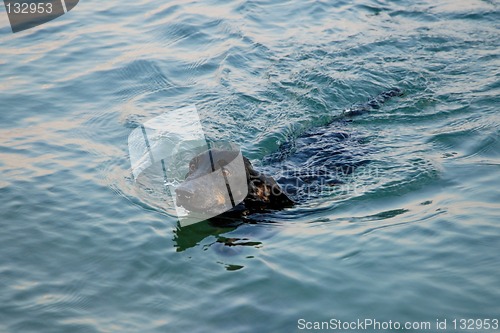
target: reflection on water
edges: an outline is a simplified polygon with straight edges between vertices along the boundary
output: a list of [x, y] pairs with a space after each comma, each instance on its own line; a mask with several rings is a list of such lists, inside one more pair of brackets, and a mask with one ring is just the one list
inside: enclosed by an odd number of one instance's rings
[[177, 251], [182, 251], [200, 244], [202, 240], [210, 236], [217, 240], [203, 247], [207, 248], [216, 243], [229, 247], [236, 246], [252, 246], [257, 247], [263, 243], [242, 236], [242, 238], [236, 237], [227, 237], [221, 236], [236, 230], [240, 226], [244, 224], [248, 225], [259, 224], [269, 224], [274, 222], [268, 218], [268, 214], [263, 213], [252, 216], [231, 216], [221, 215], [199, 223], [187, 226], [182, 226], [178, 225], [174, 232], [174, 241], [176, 245]]

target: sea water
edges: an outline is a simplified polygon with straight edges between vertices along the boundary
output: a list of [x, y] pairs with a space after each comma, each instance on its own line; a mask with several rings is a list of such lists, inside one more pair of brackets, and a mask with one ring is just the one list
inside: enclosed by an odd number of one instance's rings
[[[376, 0], [342, 1], [81, 1], [71, 12], [38, 27], [12, 34], [4, 8], [0, 9], [0, 332], [300, 332], [321, 328], [325, 331], [362, 331], [333, 325], [368, 320], [382, 322], [379, 331], [399, 331], [388, 322], [411, 323], [410, 332], [434, 331], [446, 321], [446, 331], [497, 332], [492, 321], [500, 319], [500, 241], [499, 40], [500, 4], [496, 1], [398, 1]], [[364, 167], [345, 176], [331, 191], [303, 195], [299, 204], [281, 211], [255, 215], [256, 222], [227, 227], [201, 222], [183, 229], [161, 204], [162, 191], [138, 189], [131, 172], [126, 139], [137, 126], [169, 110], [195, 104], [209, 138], [234, 142], [257, 168], [269, 168], [264, 159], [312, 128], [323, 128], [334, 117], [394, 86], [405, 92], [375, 110], [338, 124], [338, 131], [349, 135], [340, 155], [366, 159]], [[460, 326], [463, 320], [480, 320], [471, 326]], [[335, 161], [335, 155], [327, 155], [325, 161]]]

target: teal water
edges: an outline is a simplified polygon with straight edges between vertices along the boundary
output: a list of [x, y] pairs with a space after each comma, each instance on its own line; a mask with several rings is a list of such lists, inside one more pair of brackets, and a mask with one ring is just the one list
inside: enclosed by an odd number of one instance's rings
[[[447, 320], [447, 331], [499, 332], [500, 329], [452, 329], [452, 319], [500, 319], [500, 241], [499, 40], [500, 4], [495, 1], [389, 1], [385, 0], [333, 1], [103, 1], [82, 1], [70, 13], [39, 27], [12, 35], [3, 7], [0, 14], [0, 332], [300, 332], [298, 320], [314, 321], [371, 319], [403, 322]], [[391, 87], [400, 87], [406, 93], [340, 127], [350, 138], [343, 147], [343, 156], [366, 156], [367, 166], [343, 178], [343, 187], [308, 197], [291, 209], [258, 216], [259, 223], [246, 223], [234, 228], [217, 227], [205, 222], [183, 229], [151, 198], [140, 196], [132, 180], [126, 138], [138, 124], [173, 108], [196, 103], [212, 138], [234, 141], [258, 167], [267, 168], [263, 159], [310, 128], [324, 128], [329, 119]]]

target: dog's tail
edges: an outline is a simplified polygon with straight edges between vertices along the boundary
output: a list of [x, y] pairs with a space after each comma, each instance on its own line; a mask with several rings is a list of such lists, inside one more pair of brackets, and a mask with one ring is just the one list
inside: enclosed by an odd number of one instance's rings
[[404, 95], [404, 91], [399, 88], [392, 88], [372, 98], [368, 101], [364, 103], [360, 104], [355, 104], [350, 108], [343, 111], [342, 116], [345, 117], [351, 117], [360, 115], [372, 110], [378, 109], [387, 101], [393, 97], [400, 96]]

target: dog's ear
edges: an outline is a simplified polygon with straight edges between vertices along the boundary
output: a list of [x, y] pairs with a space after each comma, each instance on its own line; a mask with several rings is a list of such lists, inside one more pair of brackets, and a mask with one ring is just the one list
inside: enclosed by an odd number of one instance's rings
[[289, 198], [281, 187], [276, 182], [272, 177], [266, 176], [266, 186], [270, 192], [269, 197], [270, 207], [273, 208], [283, 209], [284, 208], [293, 206], [294, 202]]
[[263, 209], [267, 208], [276, 209], [281, 209], [292, 206], [294, 203], [284, 192], [272, 177], [263, 174], [255, 170], [249, 160], [244, 157], [245, 168], [247, 175], [247, 180], [249, 193], [245, 201], [248, 206]]
[[284, 192], [278, 184], [279, 190], [278, 194], [273, 194], [272, 198], [273, 206], [278, 207], [281, 209], [286, 207], [290, 207], [294, 205], [294, 201], [289, 198]]
[[282, 188], [278, 185], [272, 177], [261, 174], [260, 175], [252, 177], [249, 183], [249, 193], [247, 197], [249, 205], [261, 209], [281, 209], [292, 206], [294, 203], [284, 192]]

